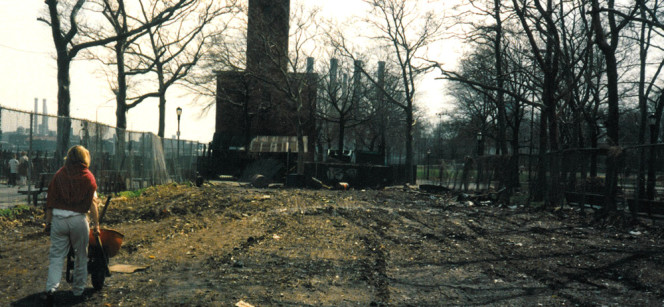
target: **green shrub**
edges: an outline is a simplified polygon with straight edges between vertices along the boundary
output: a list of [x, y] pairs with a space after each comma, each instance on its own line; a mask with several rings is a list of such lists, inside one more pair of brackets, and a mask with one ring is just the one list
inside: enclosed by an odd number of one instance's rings
[[3, 217], [9, 219], [14, 219], [21, 215], [23, 213], [27, 211], [30, 211], [30, 207], [26, 205], [18, 205], [13, 207], [4, 209], [0, 209], [0, 217]]
[[132, 191], [124, 191], [119, 193], [118, 196], [123, 196], [127, 198], [140, 197], [147, 188], [143, 188], [141, 189], [140, 189]]

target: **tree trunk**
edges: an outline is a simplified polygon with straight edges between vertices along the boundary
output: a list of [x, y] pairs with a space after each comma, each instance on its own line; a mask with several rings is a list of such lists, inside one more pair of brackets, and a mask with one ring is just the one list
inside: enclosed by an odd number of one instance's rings
[[[117, 104], [116, 114], [117, 122], [116, 132], [117, 140], [117, 144], [115, 153], [116, 157], [124, 157], [122, 158], [124, 161], [125, 151], [125, 144], [126, 122], [127, 122], [126, 115], [127, 113], [126, 104]], [[120, 164], [116, 166], [121, 169], [124, 167], [123, 162], [119, 162]]]
[[647, 188], [646, 193], [649, 200], [654, 200], [656, 196], [655, 184], [656, 186], [656, 175], [655, 164], [657, 160], [657, 156], [656, 149], [654, 146], [657, 142], [659, 135], [659, 128], [661, 124], [661, 116], [664, 109], [664, 95], [660, 95], [657, 104], [655, 111], [655, 125], [651, 129], [651, 146], [649, 149], [649, 157], [648, 161], [649, 165], [648, 169]]
[[[607, 83], [608, 97], [608, 111], [606, 123], [607, 136], [609, 144], [616, 147], [619, 145], [619, 106], [618, 83], [617, 61], [615, 53], [618, 41], [619, 33], [611, 33], [612, 37], [610, 44], [606, 39], [604, 30], [599, 19], [599, 5], [597, 0], [592, 0], [593, 15], [592, 22], [596, 37], [596, 43], [604, 55], [606, 62]], [[618, 171], [617, 165], [619, 150], [613, 150], [607, 155], [606, 168], [605, 196], [606, 202], [605, 208], [607, 212], [612, 212], [616, 210], [617, 176]], [[616, 31], [615, 19], [613, 17], [613, 12], [609, 11], [609, 25], [613, 31]], [[613, 1], [609, 1], [609, 10], [613, 9]]]
[[533, 194], [532, 199], [535, 201], [543, 201], [546, 193], [547, 180], [546, 176], [548, 168], [548, 164], [546, 161], [546, 153], [548, 145], [547, 124], [546, 107], [543, 107], [540, 113], [539, 134], [539, 142], [538, 155], [537, 172], [536, 183], [534, 187], [530, 187]]
[[118, 86], [116, 96], [116, 132], [118, 143], [116, 149], [116, 157], [123, 157], [117, 166], [120, 170], [125, 167], [125, 137], [127, 125], [127, 114], [128, 110], [126, 101], [127, 93], [126, 77], [124, 61], [124, 56], [125, 40], [119, 40], [116, 45], [117, 77]]
[[344, 113], [340, 113], [339, 122], [339, 129], [338, 142], [338, 146], [339, 153], [340, 155], [343, 151], [344, 147], [345, 129], [345, 120], [343, 114]]
[[550, 164], [549, 175], [550, 179], [549, 190], [547, 199], [549, 208], [553, 208], [558, 206], [560, 202], [560, 172], [561, 168], [559, 148], [559, 143], [558, 122], [555, 110], [555, 106], [552, 106], [552, 110], [548, 112], [549, 118], [549, 131], [550, 155], [549, 154]]
[[[645, 144], [646, 128], [647, 124], [647, 99], [645, 91], [647, 56], [646, 39], [646, 24], [642, 22], [639, 43], [640, 72], [638, 89], [639, 93], [639, 111], [640, 113], [638, 137], [638, 144]], [[646, 194], [645, 186], [646, 158], [646, 149], [643, 147], [639, 149], [639, 159], [637, 175], [636, 203], [632, 213], [635, 218], [640, 206], [639, 201]], [[646, 20], [645, 1], [642, 1], [641, 6], [641, 18]]]
[[165, 119], [166, 97], [166, 88], [164, 78], [164, 74], [163, 67], [162, 63], [156, 63], [155, 66], [157, 68], [157, 72], [159, 85], [158, 92], [159, 90], [159, 119], [158, 136], [162, 139], [162, 143], [165, 136]]
[[160, 91], [159, 96], [159, 125], [158, 136], [163, 139], [165, 135], [165, 116], [166, 100], [165, 93], [164, 93]]
[[592, 125], [590, 128], [590, 134], [591, 148], [595, 149], [591, 152], [590, 163], [590, 169], [589, 174], [590, 178], [596, 178], [598, 173], [598, 166], [597, 168], [598, 160], [598, 156], [597, 152], [599, 135], [597, 126]]
[[647, 178], [647, 187], [645, 195], [650, 200], [654, 200], [656, 195], [655, 187], [656, 185], [656, 172], [654, 166], [657, 160], [656, 157], [656, 151], [653, 146], [657, 139], [657, 133], [658, 135], [657, 129], [652, 129], [651, 142], [651, 147], [649, 148], [648, 161], [649, 166], [647, 173], [648, 177]]
[[116, 127], [116, 134], [118, 142], [115, 148], [116, 164], [117, 162], [116, 168], [120, 170], [125, 170], [127, 155], [125, 151], [126, 145], [126, 130], [123, 128]]
[[[572, 169], [569, 175], [568, 186], [568, 190], [574, 190], [577, 184], [577, 180], [576, 175], [578, 173], [580, 178], [584, 181], [587, 176], [586, 166], [584, 162], [583, 153], [580, 151], [574, 151], [569, 154], [572, 159], [571, 163], [572, 165]], [[583, 148], [585, 145], [583, 134], [582, 124], [582, 120], [580, 112], [577, 107], [575, 111], [574, 119], [575, 117], [574, 124], [573, 132], [574, 138], [574, 147], [578, 149]], [[564, 155], [564, 159], [568, 158]]]
[[[519, 153], [519, 136], [520, 122], [519, 120], [515, 120], [514, 127], [512, 130], [512, 139], [511, 143], [512, 149], [510, 168], [508, 171], [508, 174], [512, 174], [510, 180], [509, 184], [507, 186], [511, 192], [514, 188], [520, 188], [520, 181], [519, 174], [520, 176], [519, 167], [520, 160]], [[515, 113], [515, 119], [518, 115], [518, 109]]]
[[416, 179], [413, 172], [413, 122], [412, 105], [412, 101], [409, 101], [409, 108], [406, 109], [406, 162], [405, 160], [407, 180], [411, 184], [416, 184]]
[[543, 101], [546, 107], [543, 113], [547, 116], [549, 139], [548, 138], [550, 154], [548, 155], [549, 163], [549, 176], [547, 194], [547, 206], [550, 208], [557, 206], [559, 202], [560, 168], [559, 151], [559, 144], [558, 121], [556, 113], [556, 107], [555, 92], [556, 88], [555, 78], [557, 74], [556, 64], [551, 60], [548, 65], [551, 68], [545, 72], [544, 80]]
[[126, 105], [127, 90], [126, 77], [124, 61], [124, 56], [125, 40], [118, 40], [115, 48], [116, 58], [117, 80], [116, 107], [116, 126], [119, 128], [126, 129], [127, 124], [126, 120], [127, 104]]
[[66, 55], [58, 52], [57, 66], [58, 90], [58, 117], [56, 155], [55, 155], [57, 163], [61, 163], [66, 155], [70, 141], [70, 132], [71, 128], [70, 111], [71, 94], [70, 93], [70, 58]]
[[[605, 51], [607, 71], [608, 105], [608, 113], [606, 123], [608, 141], [611, 147], [619, 145], [619, 129], [618, 82], [617, 61], [614, 52], [609, 51]], [[606, 179], [605, 186], [606, 208], [607, 212], [613, 212], [617, 209], [616, 205], [617, 183], [618, 166], [617, 166], [619, 150], [611, 151], [607, 154], [606, 169]]]
[[[502, 57], [502, 23], [500, 13], [501, 4], [500, 0], [494, 0], [494, 17], [496, 21], [496, 26], [495, 24], [496, 32], [494, 50], [495, 57], [497, 88], [502, 89], [504, 85], [504, 81]], [[505, 133], [506, 129], [506, 112], [505, 108], [504, 95], [502, 91], [497, 91], [496, 103], [498, 114], [497, 122], [498, 126], [497, 137], [497, 150], [499, 150], [501, 155], [508, 155], [507, 146], [507, 142]]]

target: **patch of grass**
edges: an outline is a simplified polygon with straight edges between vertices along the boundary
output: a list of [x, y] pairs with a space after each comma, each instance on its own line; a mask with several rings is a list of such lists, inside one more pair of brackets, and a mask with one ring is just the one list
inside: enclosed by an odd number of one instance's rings
[[26, 205], [18, 205], [13, 207], [4, 209], [0, 209], [0, 217], [4, 217], [10, 219], [14, 219], [21, 215], [22, 213], [26, 211], [30, 211], [30, 207]]
[[140, 197], [147, 188], [143, 188], [141, 189], [140, 189], [132, 191], [124, 191], [119, 193], [118, 196], [123, 196], [127, 198]]

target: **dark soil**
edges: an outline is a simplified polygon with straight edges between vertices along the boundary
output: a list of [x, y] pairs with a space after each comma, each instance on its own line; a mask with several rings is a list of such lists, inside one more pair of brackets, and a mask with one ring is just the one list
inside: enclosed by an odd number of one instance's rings
[[[595, 222], [592, 216], [573, 209], [546, 211], [455, 202], [452, 197], [408, 189], [348, 191], [281, 189], [254, 189], [219, 183], [198, 188], [182, 185], [169, 185], [148, 189], [141, 197], [113, 199], [102, 226], [118, 230], [125, 235], [122, 251], [109, 262], [113, 264], [147, 265], [148, 269], [132, 273], [113, 273], [101, 291], [86, 290], [86, 300], [77, 303], [71, 295], [70, 286], [63, 281], [55, 301], [61, 305], [100, 306], [232, 306], [241, 301], [257, 306], [377, 306], [384, 305], [405, 306], [458, 305], [541, 306], [661, 306], [664, 302], [664, 258], [661, 228], [646, 220], [638, 226], [628, 226], [615, 218], [601, 223]], [[39, 296], [45, 285], [49, 240], [41, 228], [43, 213], [36, 208], [12, 220], [0, 217], [0, 305], [33, 306], [40, 303]]]

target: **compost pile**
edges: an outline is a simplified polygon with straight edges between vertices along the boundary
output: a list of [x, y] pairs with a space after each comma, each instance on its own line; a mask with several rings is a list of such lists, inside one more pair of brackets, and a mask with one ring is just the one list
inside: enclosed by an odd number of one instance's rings
[[[109, 306], [232, 306], [245, 304], [258, 306], [431, 305], [512, 305], [525, 306], [598, 305], [643, 306], [664, 304], [664, 259], [661, 226], [645, 218], [641, 224], [600, 223], [577, 209], [545, 211], [515, 206], [500, 206], [487, 203], [457, 202], [454, 197], [443, 194], [432, 194], [406, 187], [381, 190], [352, 190], [256, 189], [236, 184], [207, 183], [202, 187], [183, 185], [166, 185], [147, 189], [138, 197], [117, 197], [111, 203], [102, 226], [120, 231], [126, 236], [120, 253], [110, 260], [111, 264], [127, 264], [148, 267], [133, 273], [112, 273], [101, 291], [86, 290], [86, 301], [75, 305]], [[41, 232], [42, 212], [33, 208], [11, 219], [0, 216], [0, 305], [34, 306], [45, 284], [49, 239]], [[64, 282], [56, 294], [56, 301], [66, 304], [71, 301], [70, 286]]]

